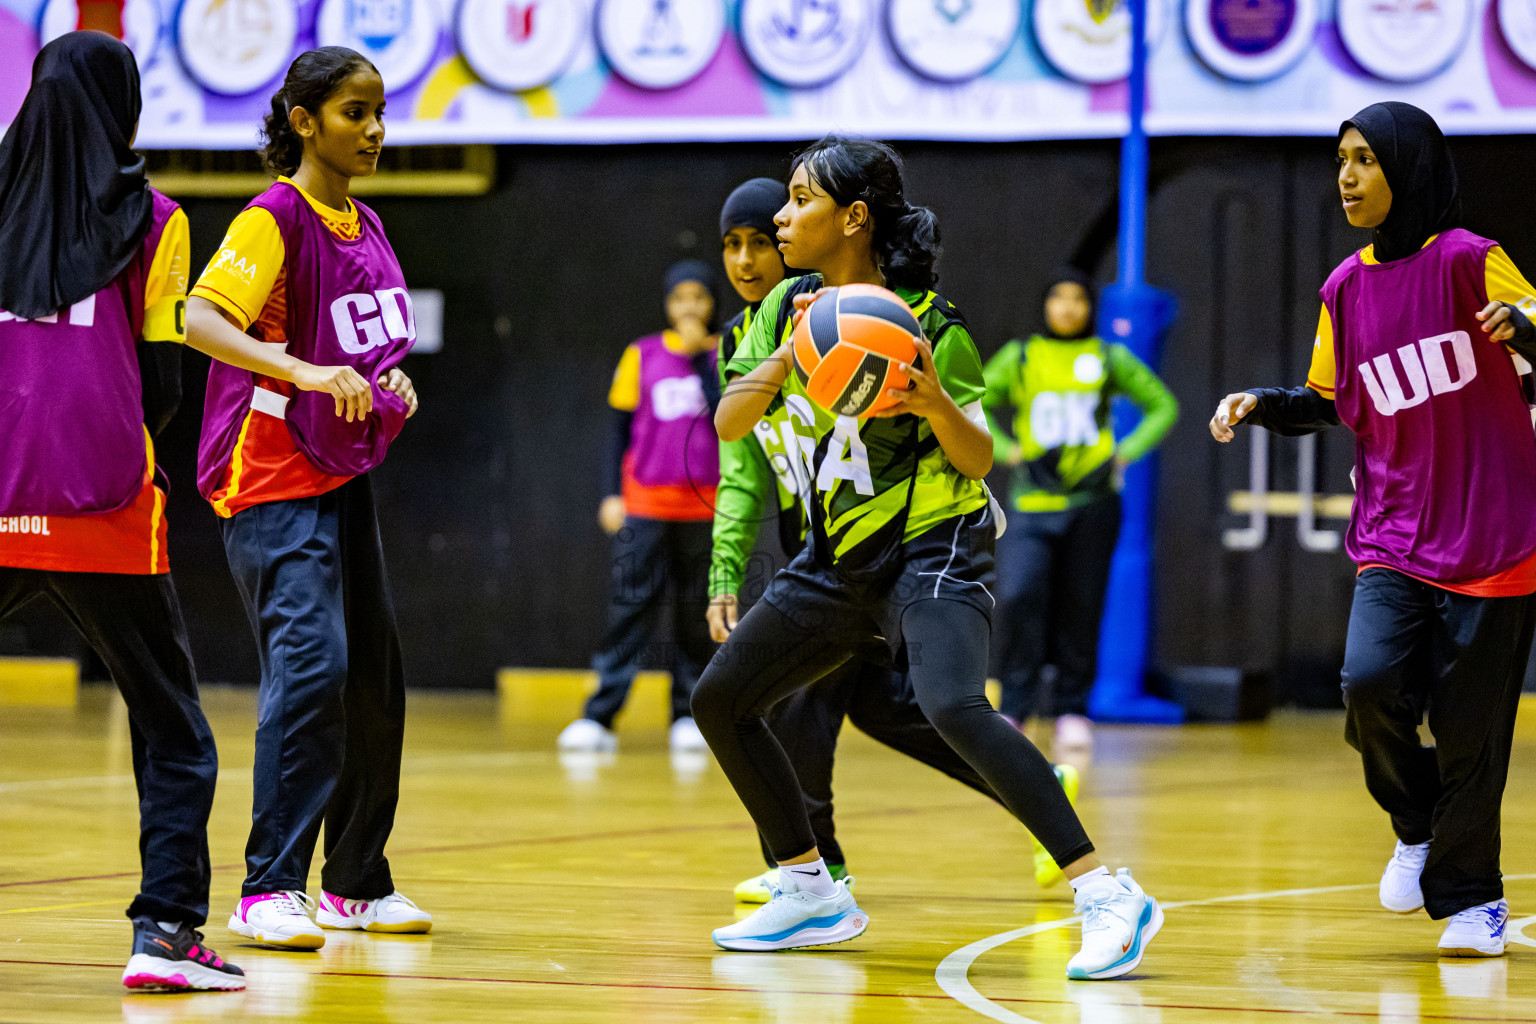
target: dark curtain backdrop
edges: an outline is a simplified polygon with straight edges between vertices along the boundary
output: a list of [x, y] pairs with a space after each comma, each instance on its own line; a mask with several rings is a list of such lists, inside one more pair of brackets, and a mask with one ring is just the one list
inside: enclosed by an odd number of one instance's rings
[[[792, 146], [760, 145], [504, 148], [494, 192], [478, 198], [382, 198], [374, 200], [410, 283], [445, 293], [444, 350], [406, 360], [423, 405], [374, 477], [411, 683], [431, 687], [488, 687], [498, 666], [584, 666], [599, 635], [609, 567], [608, 545], [595, 524], [606, 389], [623, 345], [662, 326], [661, 272], [680, 256], [717, 257], [717, 208], [732, 186], [753, 175], [783, 175]], [[1181, 310], [1160, 367], [1185, 410], [1162, 452], [1157, 558], [1159, 664], [1242, 664], [1281, 672], [1283, 699], [1325, 703], [1335, 688], [1353, 572], [1342, 556], [1304, 552], [1296, 545], [1294, 519], [1275, 520], [1265, 549], [1232, 553], [1220, 546], [1221, 531], [1242, 521], [1225, 511], [1228, 491], [1247, 487], [1248, 448], [1212, 444], [1204, 426], [1218, 397], [1243, 386], [1302, 382], [1314, 333], [1318, 288], [1335, 262], [1366, 241], [1337, 211], [1330, 140], [1156, 140], [1148, 265], [1152, 281], [1178, 294]], [[967, 315], [984, 357], [1037, 322], [1040, 289], [1053, 268], [1076, 256], [1112, 279], [1117, 146], [1107, 141], [1008, 145], [905, 144], [910, 200], [936, 208], [944, 231], [941, 289]], [[254, 645], [225, 564], [215, 518], [194, 488], [194, 462], [207, 360], [189, 349], [183, 409], [159, 445], [172, 481], [170, 555], [203, 679], [251, 684], [258, 676]], [[1501, 240], [1517, 262], [1536, 274], [1536, 248], [1528, 138], [1457, 138], [1469, 228]], [[53, 610], [31, 609], [0, 629], [0, 652], [85, 653]], [[240, 201], [187, 200], [196, 269], [211, 256]], [[1319, 490], [1346, 493], [1351, 438], [1337, 430], [1320, 444]], [[1275, 441], [1272, 489], [1295, 490], [1295, 440]]]

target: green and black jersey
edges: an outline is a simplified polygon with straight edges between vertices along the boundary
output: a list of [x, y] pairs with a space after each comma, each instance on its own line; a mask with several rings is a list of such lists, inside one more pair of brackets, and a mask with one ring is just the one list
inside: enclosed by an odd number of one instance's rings
[[[989, 503], [983, 482], [967, 478], [952, 466], [925, 418], [909, 415], [861, 420], [836, 416], [812, 403], [792, 371], [757, 428], [765, 422], [779, 422], [785, 444], [793, 444], [815, 502], [820, 503], [811, 518], [824, 533], [822, 544], [837, 564], [868, 565], [887, 547], [904, 518], [903, 543], [946, 520], [975, 511]], [[939, 380], [952, 399], [974, 422], [985, 423], [980, 406], [986, 390], [979, 354], [959, 312], [939, 295], [896, 289], [912, 309], [933, 349]], [[819, 274], [785, 281], [764, 300], [731, 359], [723, 360], [727, 380], [750, 372], [772, 355], [792, 331], [792, 296], [821, 288]]]

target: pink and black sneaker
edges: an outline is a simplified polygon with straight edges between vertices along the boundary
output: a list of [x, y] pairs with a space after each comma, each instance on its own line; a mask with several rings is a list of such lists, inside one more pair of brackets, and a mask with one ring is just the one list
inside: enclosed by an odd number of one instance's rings
[[134, 923], [134, 939], [131, 956], [123, 974], [123, 985], [131, 990], [172, 992], [218, 990], [242, 990], [247, 986], [241, 968], [227, 962], [205, 944], [202, 933], [185, 926], [170, 934], [149, 918], [135, 918]]
[[432, 926], [432, 916], [415, 905], [411, 900], [396, 892], [376, 900], [350, 900], [322, 890], [315, 921], [324, 928], [389, 933], [430, 933]]

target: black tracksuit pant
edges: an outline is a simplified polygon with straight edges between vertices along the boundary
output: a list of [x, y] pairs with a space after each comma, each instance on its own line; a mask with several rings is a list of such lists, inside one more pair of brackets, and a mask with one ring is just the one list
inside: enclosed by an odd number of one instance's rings
[[[711, 546], [711, 521], [679, 522], [630, 517], [613, 542], [614, 573], [610, 591], [607, 628], [592, 666], [598, 675], [598, 688], [586, 703], [583, 716], [609, 728], [627, 699], [636, 672], [647, 663], [671, 669], [671, 720], [688, 717], [694, 684], [715, 650], [707, 625], [707, 585]], [[654, 639], [659, 618], [670, 600], [675, 639], [669, 644], [657, 644]]]
[[132, 759], [140, 809], [141, 886], [127, 913], [130, 918], [145, 917], [197, 927], [206, 922], [211, 874], [206, 830], [218, 771], [214, 740], [200, 705], [184, 620], [170, 575], [50, 572], [0, 567], [0, 621], [44, 594], [60, 608], [109, 669], [129, 711]]
[[221, 521], [228, 562], [258, 641], [261, 670], [255, 752], [253, 825], [246, 851], [248, 873], [241, 892], [245, 897], [280, 890], [306, 891], [313, 850], [323, 821], [325, 826], [323, 890], [347, 899], [375, 900], [393, 893], [394, 885], [384, 849], [392, 829], [398, 797], [406, 700], [401, 653], [369, 478], [364, 474], [321, 496], [257, 504]]
[[[846, 857], [836, 837], [832, 785], [836, 746], [845, 717], [864, 733], [891, 748], [933, 768], [1001, 803], [996, 793], [974, 768], [950, 747], [922, 712], [908, 676], [873, 662], [850, 660], [819, 682], [789, 695], [771, 708], [765, 718], [769, 729], [781, 744], [794, 767], [801, 786], [817, 847], [827, 864], [846, 864]], [[770, 867], [777, 866], [765, 837], [760, 836], [764, 858]]]
[[[1500, 868], [1500, 808], [1508, 770], [1515, 717], [1536, 618], [1536, 597], [1480, 598], [1453, 593], [1387, 569], [1373, 567], [1359, 576], [1350, 617], [1343, 674], [1347, 742], [1361, 753], [1368, 790], [1390, 817], [1397, 837], [1406, 844], [1431, 843], [1420, 881], [1430, 917], [1440, 919], [1503, 896]], [[1426, 713], [1436, 746], [1422, 746], [1417, 730]]]

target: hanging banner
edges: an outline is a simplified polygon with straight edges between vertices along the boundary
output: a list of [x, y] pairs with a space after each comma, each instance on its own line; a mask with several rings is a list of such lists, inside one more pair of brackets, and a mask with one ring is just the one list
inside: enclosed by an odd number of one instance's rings
[[[1125, 131], [1130, 18], [1123, 0], [123, 0], [119, 18], [100, 21], [107, 1], [86, 4], [92, 22], [124, 37], [140, 61], [146, 98], [137, 142], [147, 148], [245, 148], [251, 146], [291, 58], [315, 45], [350, 45], [374, 62], [386, 82], [390, 144], [654, 142], [807, 139], [834, 130], [894, 139], [999, 140], [1114, 137]], [[1343, 118], [1371, 102], [1397, 98], [1426, 108], [1452, 133], [1536, 132], [1536, 0], [1148, 0], [1149, 56], [1146, 127], [1154, 134], [1332, 135]], [[40, 44], [80, 25], [80, 0], [0, 0], [0, 127], [9, 122], [27, 90], [30, 64]]]

